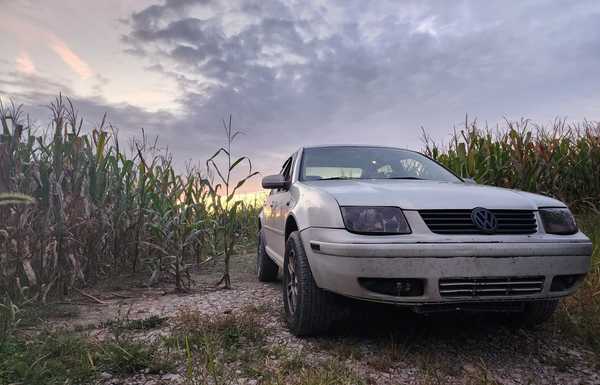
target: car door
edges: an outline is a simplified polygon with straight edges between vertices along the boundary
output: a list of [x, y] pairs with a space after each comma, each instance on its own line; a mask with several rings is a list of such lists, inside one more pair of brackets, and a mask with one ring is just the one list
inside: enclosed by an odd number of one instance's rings
[[[284, 242], [285, 217], [290, 209], [286, 204], [285, 198], [290, 196], [287, 189], [278, 189], [272, 190], [267, 199], [265, 207], [265, 213], [264, 217], [265, 221], [265, 239], [267, 251], [271, 256], [277, 258], [282, 264], [285, 247]], [[291, 180], [292, 158], [290, 156], [284, 163], [280, 172], [287, 180]]]
[[263, 207], [263, 235], [266, 249], [269, 254], [271, 254], [273, 241], [274, 237], [273, 218], [273, 196], [276, 190], [270, 190]]

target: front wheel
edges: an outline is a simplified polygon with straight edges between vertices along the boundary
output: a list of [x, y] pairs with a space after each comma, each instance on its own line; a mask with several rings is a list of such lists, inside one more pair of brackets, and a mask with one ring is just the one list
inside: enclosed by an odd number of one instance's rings
[[332, 294], [321, 289], [315, 283], [298, 231], [291, 233], [287, 241], [283, 269], [283, 283], [282, 288], [285, 313], [287, 324], [293, 335], [300, 336], [307, 336], [325, 332], [331, 325], [337, 312], [337, 307]]

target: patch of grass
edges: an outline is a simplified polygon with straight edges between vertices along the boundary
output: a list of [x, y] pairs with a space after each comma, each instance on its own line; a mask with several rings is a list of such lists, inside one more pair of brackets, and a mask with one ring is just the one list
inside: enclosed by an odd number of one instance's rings
[[313, 366], [305, 365], [296, 365], [290, 368], [285, 372], [280, 372], [270, 381], [265, 384], [278, 385], [282, 384], [299, 385], [361, 385], [366, 383], [357, 373], [338, 361], [334, 360], [330, 360]]
[[53, 333], [44, 333], [31, 337], [23, 335], [13, 337], [0, 347], [0, 384], [54, 385], [73, 384], [88, 384], [101, 372], [109, 372], [115, 374], [129, 374], [146, 369], [150, 373], [162, 373], [172, 371], [175, 367], [173, 354], [165, 354], [158, 344], [128, 341], [107, 341], [98, 343], [74, 334], [66, 334], [62, 331]]
[[96, 367], [90, 345], [86, 340], [80, 337], [71, 335], [49, 335], [41, 335], [34, 339], [12, 338], [0, 348], [0, 384], [10, 384], [15, 383], [33, 385], [74, 384], [84, 384], [92, 380], [96, 375]]
[[252, 307], [240, 313], [211, 316], [207, 316], [194, 311], [182, 311], [173, 318], [172, 334], [164, 339], [166, 346], [183, 352], [186, 356], [187, 378], [189, 384], [203, 384], [207, 383], [222, 384], [235, 383], [235, 377], [258, 379], [261, 384], [324, 385], [364, 384], [358, 375], [343, 364], [340, 359], [323, 362], [305, 362], [303, 352], [292, 352], [284, 346], [275, 346], [269, 345], [266, 334], [260, 321], [261, 309]]
[[124, 330], [133, 330], [131, 331], [140, 330], [150, 330], [161, 327], [167, 319], [167, 317], [161, 317], [156, 315], [152, 315], [148, 317], [141, 319], [122, 319], [110, 320], [105, 322], [101, 324], [102, 327], [106, 327], [110, 329], [118, 328]]
[[167, 318], [165, 317], [160, 317], [156, 315], [151, 316], [143, 319], [139, 319], [129, 320], [125, 326], [130, 330], [149, 330], [157, 328], [163, 325]]
[[202, 350], [204, 345], [210, 343], [222, 349], [234, 359], [238, 351], [244, 346], [258, 346], [262, 344], [264, 340], [265, 333], [255, 313], [251, 312], [247, 312], [242, 314], [228, 314], [220, 316], [210, 317], [197, 312], [184, 310], [175, 317], [174, 322], [173, 332], [171, 336], [171, 344], [175, 343], [176, 346], [184, 346], [183, 341], [185, 337], [192, 349]]
[[367, 361], [368, 365], [380, 371], [386, 371], [388, 370], [399, 362], [405, 360], [413, 349], [412, 341], [407, 337], [402, 338], [396, 334], [392, 334], [387, 338], [383, 339], [378, 346], [377, 353], [371, 357], [369, 357]]
[[452, 371], [449, 365], [443, 357], [439, 357], [436, 353], [432, 353], [419, 358], [420, 384], [425, 385], [463, 384], [468, 385], [498, 385], [500, 384], [494, 377], [482, 359], [476, 365], [466, 364], [457, 371]]
[[422, 376], [424, 384], [441, 384], [452, 383], [451, 379], [458, 373], [454, 373], [450, 365], [448, 358], [442, 356], [448, 354], [445, 352], [438, 354], [437, 352], [423, 351], [416, 356], [417, 365]]
[[248, 315], [248, 314], [255, 318], [266, 314], [270, 312], [273, 310], [269, 305], [264, 303], [259, 303], [261, 304], [254, 304], [248, 305], [242, 308], [241, 308], [240, 312]]
[[325, 339], [317, 340], [317, 344], [320, 350], [325, 350], [333, 354], [338, 358], [342, 360], [351, 359], [355, 359], [360, 360], [363, 354], [360, 348], [360, 344], [354, 340], [349, 340], [345, 338], [329, 338]]
[[105, 370], [114, 374], [131, 374], [142, 370], [147, 369], [149, 373], [158, 373], [169, 372], [175, 368], [173, 361], [169, 360], [170, 355], [160, 351], [158, 346], [154, 344], [147, 344], [142, 342], [124, 341], [119, 342], [111, 341], [101, 345], [96, 355], [98, 362]]
[[249, 377], [258, 377], [264, 375], [264, 362], [269, 352], [265, 339], [265, 333], [259, 321], [259, 312], [254, 308], [238, 314], [229, 314], [214, 316], [207, 316], [195, 311], [185, 310], [179, 312], [173, 319], [173, 327], [169, 336], [165, 338], [164, 342], [168, 349], [184, 352], [187, 358], [188, 377], [192, 383], [203, 383], [209, 380], [215, 383], [228, 383], [228, 378], [232, 371], [240, 371]]
[[422, 378], [424, 384], [439, 384], [448, 383], [448, 378], [456, 377], [461, 374], [460, 366], [454, 365], [454, 361], [447, 351], [442, 350], [438, 350], [438, 342], [434, 334], [429, 334], [427, 330], [424, 331], [414, 330], [409, 333], [393, 333], [386, 337], [379, 339], [377, 346], [374, 350], [375, 353], [366, 358], [367, 364], [372, 368], [380, 372], [387, 372], [408, 362], [416, 366]]
[[281, 374], [286, 375], [290, 375], [298, 372], [305, 368], [306, 365], [300, 353], [295, 352], [284, 357], [286, 358], [280, 362], [278, 366]]

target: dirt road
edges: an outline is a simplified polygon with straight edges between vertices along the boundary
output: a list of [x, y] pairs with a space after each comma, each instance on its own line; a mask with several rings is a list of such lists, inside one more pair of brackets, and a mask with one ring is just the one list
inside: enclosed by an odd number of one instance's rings
[[[265, 331], [267, 344], [286, 351], [314, 365], [334, 361], [348, 368], [365, 384], [588, 384], [600, 384], [600, 359], [553, 328], [545, 327], [534, 330], [516, 330], [500, 320], [498, 315], [449, 314], [419, 315], [384, 306], [355, 306], [353, 316], [335, 326], [330, 335], [317, 338], [300, 339], [288, 334], [283, 320], [280, 283], [266, 284], [257, 282], [252, 273], [252, 261], [249, 257], [238, 257], [238, 268], [233, 275], [234, 288], [230, 290], [212, 290], [207, 284], [217, 276], [210, 273], [200, 276], [200, 286], [205, 288], [192, 293], [181, 295], [163, 295], [163, 289], [130, 289], [108, 294], [104, 291], [95, 294], [106, 304], [81, 305], [78, 318], [63, 322], [72, 326], [77, 324], [79, 329], [88, 329], [90, 334], [100, 339], [109, 332], [100, 325], [115, 318], [144, 319], [154, 315], [171, 318], [183, 310], [209, 315], [237, 314], [241, 316], [250, 309], [259, 316], [260, 327]], [[102, 380], [104, 384], [131, 383], [154, 384], [183, 382], [183, 366], [179, 372], [155, 376], [139, 374], [129, 378], [116, 378], [108, 375]], [[236, 379], [237, 383], [259, 384], [262, 378], [251, 378], [245, 374]], [[271, 361], [270, 365], [284, 365], [279, 357]], [[162, 333], [160, 328], [147, 333]]]

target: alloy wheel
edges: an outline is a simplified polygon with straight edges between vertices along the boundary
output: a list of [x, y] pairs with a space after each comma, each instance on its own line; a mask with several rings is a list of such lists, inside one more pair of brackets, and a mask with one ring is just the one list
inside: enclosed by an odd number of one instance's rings
[[295, 249], [291, 248], [288, 253], [287, 273], [286, 290], [287, 299], [288, 305], [288, 309], [290, 314], [294, 314], [296, 310], [297, 305], [298, 293], [298, 279], [295, 271], [296, 255]]

